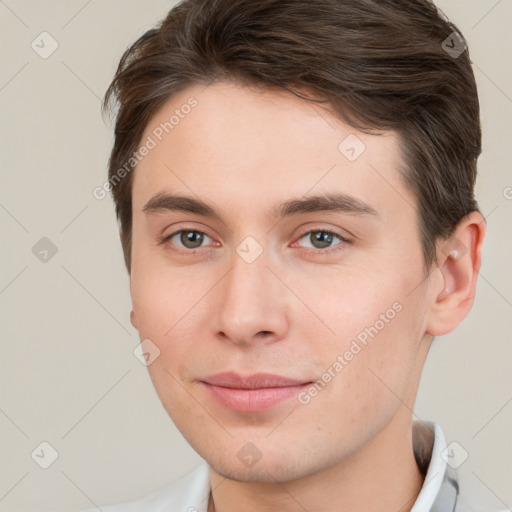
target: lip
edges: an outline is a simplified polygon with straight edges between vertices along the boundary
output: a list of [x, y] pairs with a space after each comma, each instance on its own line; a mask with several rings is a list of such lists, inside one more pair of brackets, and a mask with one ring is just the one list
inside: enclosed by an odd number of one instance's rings
[[260, 373], [247, 376], [242, 376], [232, 372], [214, 374], [200, 381], [212, 397], [218, 402], [225, 407], [238, 412], [254, 413], [266, 411], [276, 406], [280, 403], [296, 395], [313, 382], [266, 373]]

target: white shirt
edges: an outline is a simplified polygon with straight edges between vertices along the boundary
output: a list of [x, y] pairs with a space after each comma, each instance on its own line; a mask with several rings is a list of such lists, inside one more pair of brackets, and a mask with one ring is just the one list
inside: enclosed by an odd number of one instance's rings
[[[483, 508], [465, 493], [464, 489], [459, 489], [459, 480], [456, 470], [448, 464], [450, 452], [447, 448], [445, 436], [440, 426], [430, 421], [413, 421], [413, 445], [416, 461], [422, 473], [426, 473], [423, 485], [410, 512], [493, 512], [498, 509]], [[103, 512], [207, 512], [208, 500], [210, 492], [209, 467], [205, 461], [191, 472], [168, 485], [162, 487], [143, 497], [131, 502], [114, 504], [100, 507]], [[81, 512], [95, 512], [99, 509], [94, 507]], [[498, 512], [512, 512], [509, 510], [502, 510]]]

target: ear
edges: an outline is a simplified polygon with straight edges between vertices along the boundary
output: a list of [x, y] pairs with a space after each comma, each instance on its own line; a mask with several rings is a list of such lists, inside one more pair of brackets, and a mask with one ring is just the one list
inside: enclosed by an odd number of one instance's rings
[[474, 302], [478, 272], [480, 268], [482, 245], [486, 230], [485, 220], [479, 212], [472, 212], [459, 223], [452, 237], [441, 242], [438, 246], [438, 267], [434, 272], [440, 274], [440, 279], [431, 279], [434, 287], [431, 294], [431, 305], [428, 315], [427, 332], [433, 336], [438, 336], [449, 333], [457, 327], [468, 314]]
[[131, 310], [130, 315], [130, 321], [133, 327], [137, 330], [137, 321], [136, 316], [133, 310]]

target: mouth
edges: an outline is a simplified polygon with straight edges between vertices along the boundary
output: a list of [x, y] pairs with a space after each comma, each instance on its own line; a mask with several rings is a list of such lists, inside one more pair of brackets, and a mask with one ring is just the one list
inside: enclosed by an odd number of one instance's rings
[[266, 411], [295, 396], [313, 383], [309, 381], [270, 374], [262, 373], [244, 376], [231, 372], [212, 375], [200, 381], [207, 391], [218, 403], [224, 407], [237, 412], [254, 413]]

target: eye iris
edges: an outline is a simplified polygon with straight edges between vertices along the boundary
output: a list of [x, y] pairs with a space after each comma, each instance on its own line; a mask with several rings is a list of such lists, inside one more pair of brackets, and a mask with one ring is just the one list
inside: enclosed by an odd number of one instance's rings
[[[199, 232], [195, 231], [182, 231], [180, 238], [181, 243], [186, 247], [191, 249], [196, 248], [201, 246], [204, 238], [203, 234]], [[329, 247], [332, 243], [333, 239], [333, 235], [330, 233], [322, 231], [315, 231], [310, 234], [310, 239], [313, 245], [318, 248], [322, 248]]]
[[313, 245], [318, 248], [324, 248], [330, 246], [332, 243], [333, 234], [321, 231], [311, 232], [310, 238]]
[[183, 231], [180, 236], [180, 240], [183, 245], [188, 248], [196, 248], [201, 246], [203, 239], [203, 234], [193, 231]]

